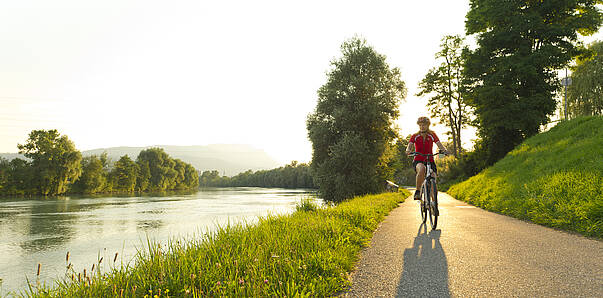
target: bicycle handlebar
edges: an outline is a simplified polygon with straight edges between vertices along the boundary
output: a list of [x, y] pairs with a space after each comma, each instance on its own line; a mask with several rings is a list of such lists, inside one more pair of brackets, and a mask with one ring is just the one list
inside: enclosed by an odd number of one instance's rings
[[420, 156], [427, 157], [431, 157], [439, 154], [443, 154], [447, 155], [446, 152], [440, 151], [435, 154], [424, 154], [417, 152], [413, 152], [409, 153], [409, 156], [422, 155]]

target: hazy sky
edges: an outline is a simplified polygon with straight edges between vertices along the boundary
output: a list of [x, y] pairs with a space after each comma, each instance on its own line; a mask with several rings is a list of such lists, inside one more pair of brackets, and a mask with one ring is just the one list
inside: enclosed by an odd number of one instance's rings
[[[199, 145], [222, 143], [250, 144], [266, 151], [282, 164], [292, 160], [307, 161], [311, 160], [311, 145], [307, 138], [305, 118], [315, 108], [318, 88], [326, 82], [326, 74], [333, 59], [340, 56], [340, 46], [344, 40], [357, 35], [365, 38], [378, 52], [387, 56], [390, 66], [400, 68], [408, 89], [407, 101], [401, 105], [399, 125], [404, 136], [416, 130], [415, 120], [421, 114], [426, 114], [425, 100], [415, 97], [418, 82], [435, 63], [433, 57], [444, 34], [463, 34], [468, 1], [225, 1], [55, 1], [0, 1], [0, 152], [17, 152], [17, 143], [24, 143], [30, 130], [55, 128], [73, 140], [79, 150], [118, 146]], [[444, 128], [436, 128], [436, 132], [443, 134]]]

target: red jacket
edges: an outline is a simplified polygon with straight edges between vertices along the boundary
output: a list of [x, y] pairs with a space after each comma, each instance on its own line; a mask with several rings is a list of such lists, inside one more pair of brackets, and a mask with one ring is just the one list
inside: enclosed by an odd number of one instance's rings
[[[428, 132], [425, 138], [424, 138], [418, 133], [412, 135], [409, 141], [410, 143], [414, 143], [415, 147], [415, 151], [424, 154], [433, 154], [432, 150], [433, 148], [433, 144], [439, 142], [439, 139], [436, 134], [432, 132]], [[426, 161], [426, 157], [421, 156], [417, 154], [414, 158], [414, 161]], [[429, 157], [429, 161], [434, 161], [433, 157]]]

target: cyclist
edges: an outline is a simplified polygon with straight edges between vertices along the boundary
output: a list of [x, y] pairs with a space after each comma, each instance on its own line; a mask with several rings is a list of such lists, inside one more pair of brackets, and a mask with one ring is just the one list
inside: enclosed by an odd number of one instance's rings
[[[443, 146], [435, 133], [429, 129], [430, 121], [428, 117], [419, 117], [417, 123], [419, 126], [419, 131], [411, 136], [406, 151], [407, 156], [412, 152], [418, 152], [424, 154], [432, 154], [433, 143], [437, 145], [441, 152], [444, 152], [447, 156], [449, 153], [447, 149]], [[420, 200], [420, 188], [425, 178], [426, 168], [427, 163], [430, 163], [433, 171], [432, 177], [437, 178], [437, 169], [433, 157], [427, 158], [416, 154], [412, 163], [416, 173], [416, 190], [414, 196], [414, 200]]]

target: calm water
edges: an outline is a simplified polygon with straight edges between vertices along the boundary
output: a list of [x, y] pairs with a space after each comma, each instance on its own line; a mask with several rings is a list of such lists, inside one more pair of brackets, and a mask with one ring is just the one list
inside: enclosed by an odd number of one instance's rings
[[[173, 238], [189, 238], [214, 229], [218, 223], [222, 225], [244, 221], [255, 222], [258, 216], [291, 213], [302, 197], [314, 196], [312, 191], [257, 188], [213, 188], [186, 195], [147, 196], [141, 197], [106, 197], [102, 198], [80, 197], [69, 197], [53, 199], [0, 199], [0, 285], [0, 295], [23, 290], [27, 288], [26, 275], [30, 281], [52, 284], [54, 280], [65, 275], [65, 254], [70, 251], [70, 261], [78, 272], [90, 267], [102, 256], [105, 270], [112, 263], [116, 252], [120, 253], [116, 263], [131, 261], [136, 253], [149, 238], [164, 243]], [[38, 263], [42, 263], [40, 277], [36, 277]]]

